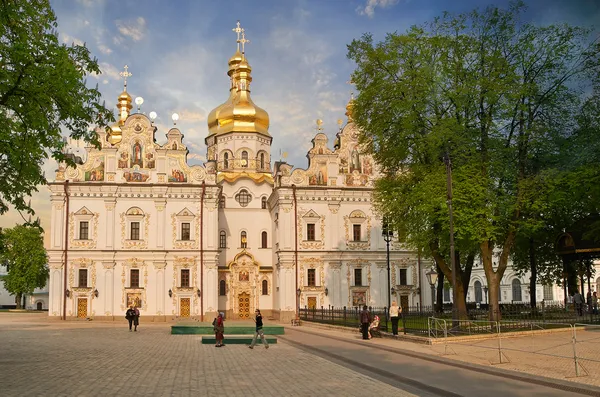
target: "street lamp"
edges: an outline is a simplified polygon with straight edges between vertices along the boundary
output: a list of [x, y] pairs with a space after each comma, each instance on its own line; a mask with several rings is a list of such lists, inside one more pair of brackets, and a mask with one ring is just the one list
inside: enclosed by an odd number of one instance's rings
[[431, 293], [432, 311], [434, 311], [435, 295], [435, 285], [437, 281], [438, 275], [438, 274], [432, 267], [426, 274], [427, 279], [431, 287]]
[[483, 287], [484, 292], [485, 296], [485, 302], [487, 306], [488, 302], [488, 287], [487, 285]]
[[389, 222], [388, 224], [388, 219], [384, 218], [382, 225], [382, 235], [386, 244], [386, 251], [387, 257], [386, 255], [387, 267], [387, 280], [388, 284], [387, 286], [388, 296], [387, 313], [389, 319], [389, 309], [391, 305], [391, 301], [390, 264], [390, 243], [393, 237], [393, 231], [390, 227]]

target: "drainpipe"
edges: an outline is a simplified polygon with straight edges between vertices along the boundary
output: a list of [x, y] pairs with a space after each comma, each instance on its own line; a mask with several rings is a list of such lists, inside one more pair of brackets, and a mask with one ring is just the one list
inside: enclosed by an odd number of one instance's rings
[[203, 299], [205, 291], [204, 292], [203, 275], [203, 220], [204, 222], [203, 216], [203, 212], [204, 202], [206, 187], [205, 180], [202, 183], [201, 205], [200, 212], [200, 242], [199, 240], [200, 248], [200, 282], [201, 288], [200, 300], [201, 312], [201, 321], [204, 322], [203, 303]]
[[[298, 290], [299, 287], [298, 282], [298, 217], [297, 204], [296, 189], [296, 185], [294, 184], [292, 185], [293, 193], [294, 206], [295, 226], [295, 248], [294, 252], [295, 258], [295, 266], [296, 270], [295, 279], [295, 284]], [[299, 319], [299, 295], [295, 289], [294, 293], [296, 296], [296, 319]]]
[[[421, 308], [423, 307], [422, 300], [422, 281], [421, 262], [420, 249], [418, 249], [418, 268], [419, 292], [419, 307]], [[432, 304], [433, 306], [433, 301]]]
[[64, 184], [65, 202], [65, 238], [63, 252], [64, 257], [63, 278], [63, 320], [66, 320], [66, 310], [67, 302], [66, 304], [67, 294], [67, 274], [68, 252], [68, 225], [69, 207], [69, 203], [68, 186], [69, 180], [66, 180]]

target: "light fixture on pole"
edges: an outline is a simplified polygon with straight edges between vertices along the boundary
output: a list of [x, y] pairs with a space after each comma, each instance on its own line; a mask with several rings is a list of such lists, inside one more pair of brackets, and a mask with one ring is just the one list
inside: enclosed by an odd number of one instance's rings
[[151, 123], [153, 123], [157, 117], [157, 113], [155, 111], [151, 111], [149, 114], [149, 117], [151, 121]]
[[487, 285], [483, 287], [484, 292], [485, 296], [485, 303], [488, 304], [488, 287]]
[[173, 113], [172, 116], [173, 124], [176, 125], [176, 123], [179, 119], [179, 115], [177, 113]]
[[137, 111], [140, 112], [141, 106], [144, 102], [144, 99], [141, 97], [136, 97], [135, 100], [135, 102], [137, 106]]
[[391, 301], [390, 264], [390, 243], [393, 237], [393, 231], [390, 227], [388, 219], [384, 217], [382, 225], [382, 235], [386, 244], [386, 252], [387, 274], [387, 280], [388, 284], [387, 287], [388, 294], [387, 315], [389, 320], [389, 309], [391, 305]]
[[437, 281], [438, 275], [438, 274], [432, 267], [426, 274], [427, 279], [431, 287], [431, 293], [432, 311], [435, 303], [435, 285]]

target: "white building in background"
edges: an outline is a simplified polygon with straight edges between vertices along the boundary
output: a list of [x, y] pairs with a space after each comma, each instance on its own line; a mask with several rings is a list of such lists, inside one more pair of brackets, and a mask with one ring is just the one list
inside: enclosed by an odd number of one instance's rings
[[[49, 301], [48, 284], [43, 288], [35, 289], [33, 294], [27, 294], [25, 298], [25, 309], [32, 310], [47, 310]], [[10, 294], [4, 287], [3, 277], [8, 274], [7, 270], [5, 266], [0, 265], [0, 308], [12, 308], [16, 307], [15, 296]]]
[[[219, 311], [225, 312], [228, 318], [249, 319], [255, 308], [284, 322], [296, 316], [296, 307], [347, 306], [369, 305], [388, 306], [386, 244], [381, 236], [381, 223], [372, 209], [372, 191], [376, 170], [372, 158], [359, 154], [356, 128], [352, 121], [352, 102], [347, 106], [347, 121], [339, 120], [339, 130], [332, 148], [321, 128], [312, 141], [307, 169], [295, 169], [285, 162], [273, 162], [270, 143], [279, 134], [269, 131], [269, 115], [250, 99], [251, 68], [240, 46], [228, 63], [229, 98], [208, 115], [207, 162], [203, 165], [187, 165], [187, 147], [179, 128], [170, 128], [165, 145], [157, 144], [153, 120], [142, 113], [131, 113], [132, 99], [125, 89], [118, 98], [119, 121], [107, 131], [97, 131], [102, 148], [86, 148], [85, 162], [72, 169], [60, 166], [50, 187], [52, 204], [50, 256], [50, 317], [121, 319], [128, 305], [137, 304], [144, 317], [160, 321], [189, 317], [210, 319]], [[395, 300], [414, 307], [419, 301], [419, 264], [416, 255], [393, 240], [391, 256], [391, 284]]]

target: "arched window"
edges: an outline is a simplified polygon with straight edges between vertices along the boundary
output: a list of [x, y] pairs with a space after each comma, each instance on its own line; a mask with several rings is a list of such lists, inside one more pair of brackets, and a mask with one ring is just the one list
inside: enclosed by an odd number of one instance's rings
[[262, 197], [261, 202], [261, 208], [263, 209], [267, 209], [267, 199], [266, 197]]
[[475, 295], [475, 299], [476, 303], [481, 303], [482, 301], [482, 286], [480, 282], [479, 281], [475, 281], [474, 285]]
[[513, 279], [512, 284], [512, 295], [513, 301], [520, 302], [522, 301], [521, 284], [520, 280], [518, 279]]
[[262, 283], [262, 295], [268, 295], [268, 282], [267, 280], [263, 280]]
[[260, 169], [263, 170], [265, 169], [265, 157], [264, 153], [261, 153], [260, 156]]
[[248, 152], [246, 151], [242, 151], [242, 167], [248, 167]]
[[219, 285], [219, 295], [221, 296], [225, 296], [226, 294], [226, 284], [225, 280], [220, 280]]
[[226, 248], [226, 233], [223, 229], [221, 232], [220, 230], [219, 241], [219, 247], [222, 248]]
[[224, 161], [223, 163], [224, 169], [228, 169], [229, 167], [229, 155], [226, 151], [223, 156]]
[[267, 248], [267, 232], [265, 231], [264, 230], [261, 234], [261, 248]]
[[240, 235], [241, 241], [241, 248], [247, 248], [247, 233], [244, 231], [242, 231]]
[[219, 208], [225, 208], [226, 204], [225, 196], [222, 193], [219, 198]]

